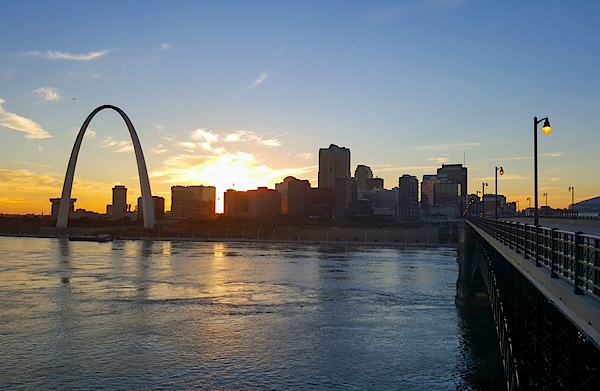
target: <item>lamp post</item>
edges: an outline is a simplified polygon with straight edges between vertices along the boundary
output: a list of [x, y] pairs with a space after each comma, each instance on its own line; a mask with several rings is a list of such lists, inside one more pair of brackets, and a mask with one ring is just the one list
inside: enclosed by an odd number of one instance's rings
[[482, 204], [482, 218], [485, 217], [485, 203], [484, 203], [485, 187], [489, 186], [488, 185], [488, 183], [484, 182], [482, 184], [482, 200], [481, 198]]
[[572, 201], [571, 206], [571, 216], [573, 219], [574, 215], [574, 187], [569, 187], [568, 190], [571, 194]]
[[534, 118], [534, 209], [534, 225], [537, 226], [539, 222], [538, 213], [538, 172], [537, 149], [537, 127], [540, 122], [545, 121], [542, 128], [543, 134], [547, 135], [551, 132], [552, 128], [547, 117], [538, 120], [536, 115]]
[[498, 173], [499, 172], [501, 176], [504, 174], [504, 171], [502, 167], [497, 167], [496, 165], [495, 170], [495, 220], [499, 219], [498, 218], [498, 193], [497, 189]]
[[543, 193], [543, 195], [545, 198], [545, 205], [547, 208], [548, 204], [548, 193]]

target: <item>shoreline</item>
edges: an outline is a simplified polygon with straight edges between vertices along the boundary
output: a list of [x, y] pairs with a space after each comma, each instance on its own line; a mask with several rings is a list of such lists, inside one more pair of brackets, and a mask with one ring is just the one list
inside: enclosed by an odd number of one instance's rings
[[[132, 241], [158, 241], [181, 242], [225, 243], [280, 244], [325, 245], [338, 246], [391, 247], [399, 247], [416, 248], [420, 247], [433, 248], [440, 248], [445, 247], [454, 248], [458, 247], [456, 243], [423, 242], [369, 241], [353, 241], [331, 240], [326, 241], [318, 240], [284, 240], [255, 239], [245, 238], [216, 238], [186, 237], [185, 238], [173, 237], [125, 236], [121, 237], [113, 236], [113, 240]], [[67, 235], [58, 236], [54, 235], [12, 234], [0, 233], [0, 237], [25, 238], [65, 239], [69, 239]], [[81, 235], [86, 236], [94, 237], [92, 235]]]

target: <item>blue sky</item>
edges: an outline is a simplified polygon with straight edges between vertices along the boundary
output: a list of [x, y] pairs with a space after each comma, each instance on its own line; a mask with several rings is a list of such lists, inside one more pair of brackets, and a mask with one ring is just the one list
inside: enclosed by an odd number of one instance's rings
[[[100, 105], [111, 104], [124, 109], [137, 129], [150, 173], [153, 193], [169, 199], [171, 185], [217, 185], [218, 196], [229, 187], [240, 190], [273, 185], [289, 174], [317, 185], [318, 149], [333, 143], [351, 149], [352, 172], [358, 163], [368, 165], [391, 189], [405, 173], [421, 178], [446, 163], [465, 163], [469, 169], [469, 194], [481, 189], [482, 182], [489, 182], [488, 192], [493, 193], [494, 166], [504, 166], [505, 175], [499, 179], [498, 192], [526, 207], [528, 197], [533, 197], [533, 116], [549, 117], [554, 129], [550, 136], [539, 135], [540, 205], [546, 203], [542, 193], [548, 193], [548, 205], [565, 208], [571, 201], [570, 186], [575, 187], [576, 201], [600, 195], [597, 112], [600, 107], [600, 3], [593, 1], [471, 1], [465, 0], [363, 1], [4, 1], [0, 20], [0, 180], [6, 184], [0, 190], [0, 213], [49, 213], [48, 197], [59, 197], [68, 159], [78, 130], [89, 113]], [[140, 194], [135, 161], [126, 127], [115, 112], [103, 111], [93, 119], [78, 160], [73, 196], [78, 198], [77, 207], [101, 211], [109, 203], [113, 184], [127, 185], [131, 201]]]

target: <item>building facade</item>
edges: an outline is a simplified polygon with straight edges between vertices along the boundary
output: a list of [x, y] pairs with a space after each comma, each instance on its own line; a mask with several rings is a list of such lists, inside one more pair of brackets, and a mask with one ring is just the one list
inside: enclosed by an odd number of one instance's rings
[[[163, 220], [165, 217], [165, 201], [164, 197], [152, 196], [152, 199], [155, 217], [156, 220]], [[138, 197], [137, 204], [138, 219], [143, 219], [142, 197]]]
[[368, 190], [370, 189], [367, 184], [367, 180], [372, 179], [373, 175], [371, 168], [367, 166], [363, 165], [358, 165], [355, 171], [354, 177], [357, 181], [357, 185], [359, 190]]
[[179, 220], [191, 218], [201, 218], [203, 219], [215, 217], [216, 187], [212, 186], [173, 186], [171, 189], [171, 219]]
[[350, 149], [343, 147], [339, 147], [336, 145], [332, 144], [327, 148], [321, 148], [319, 151], [319, 161], [318, 184], [318, 188], [334, 188], [335, 184], [336, 178], [350, 178]]
[[443, 164], [441, 168], [438, 168], [437, 173], [438, 179], [446, 179], [453, 182], [461, 184], [460, 195], [461, 199], [459, 205], [459, 209], [461, 212], [466, 209], [467, 201], [467, 168], [460, 164]]
[[357, 191], [357, 181], [353, 178], [338, 177], [336, 180], [334, 190], [334, 217], [341, 218], [355, 217], [358, 211], [357, 200], [358, 189]]
[[274, 186], [279, 193], [281, 198], [281, 214], [284, 215], [294, 217], [308, 217], [310, 182], [307, 180], [299, 180], [293, 176], [289, 176], [284, 179], [282, 183], [278, 183]]
[[405, 174], [399, 178], [399, 211], [398, 216], [401, 221], [419, 221], [418, 186], [418, 179], [414, 176]]
[[126, 213], [130, 211], [130, 207], [127, 203], [127, 188], [122, 185], [115, 185], [112, 190], [112, 200], [111, 215], [112, 219], [120, 219], [124, 217]]

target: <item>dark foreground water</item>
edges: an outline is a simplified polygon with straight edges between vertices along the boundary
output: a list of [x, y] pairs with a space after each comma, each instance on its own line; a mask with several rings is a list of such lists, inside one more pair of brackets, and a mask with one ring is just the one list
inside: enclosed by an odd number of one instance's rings
[[64, 240], [0, 237], [0, 389], [68, 389], [152, 390], [157, 389], [356, 390], [501, 390], [501, 370], [490, 315], [465, 313], [453, 304], [457, 274], [456, 252], [453, 248], [414, 249], [272, 244], [117, 241], [110, 243], [69, 242]]

